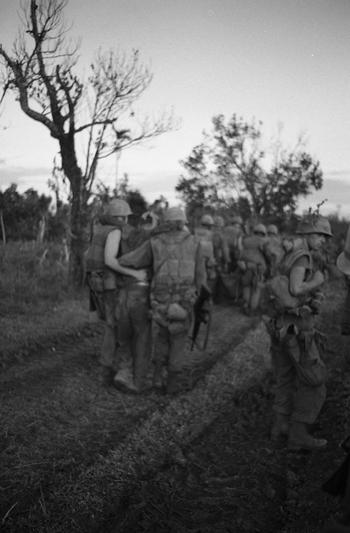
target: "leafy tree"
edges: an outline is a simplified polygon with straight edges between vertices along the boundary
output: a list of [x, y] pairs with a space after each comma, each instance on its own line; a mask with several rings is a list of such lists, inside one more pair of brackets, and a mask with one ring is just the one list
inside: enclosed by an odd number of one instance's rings
[[[83, 274], [84, 235], [87, 222], [87, 208], [99, 161], [118, 151], [169, 130], [173, 124], [172, 117], [162, 116], [153, 122], [147, 117], [142, 120], [133, 112], [133, 104], [148, 87], [152, 79], [149, 69], [141, 63], [139, 53], [136, 49], [129, 55], [110, 51], [106, 53], [99, 52], [90, 66], [90, 74], [85, 82], [77, 71], [77, 47], [70, 47], [63, 15], [68, 0], [31, 0], [23, 4], [23, 27], [20, 35], [15, 42], [11, 54], [0, 45], [0, 57], [3, 61], [3, 97], [9, 89], [14, 92], [21, 108], [26, 115], [45, 126], [58, 144], [63, 171], [70, 185], [70, 232], [71, 236], [70, 273], [73, 280], [79, 285]], [[77, 139], [84, 147], [84, 159], [77, 150]]]
[[42, 218], [47, 216], [49, 206], [51, 202], [51, 198], [43, 194], [39, 195], [38, 192], [31, 188], [27, 190], [22, 194], [18, 192], [16, 184], [11, 184], [8, 188], [0, 192], [0, 209], [3, 214], [3, 218], [6, 231], [6, 236], [8, 240], [32, 240], [36, 239], [40, 222]]
[[279, 147], [272, 156], [262, 148], [262, 123], [248, 122], [234, 114], [227, 123], [223, 115], [213, 117], [212, 122], [213, 128], [211, 134], [204, 133], [202, 143], [194, 148], [188, 158], [181, 162], [187, 174], [181, 177], [176, 187], [177, 192], [186, 203], [190, 211], [207, 204], [215, 208], [225, 206], [234, 209], [246, 217], [248, 209], [251, 216], [273, 221], [279, 221], [295, 212], [298, 196], [305, 196], [310, 193], [312, 188], [319, 190], [322, 186], [322, 174], [318, 160], [314, 161], [305, 150], [303, 141], [299, 141], [294, 151], [283, 150]]

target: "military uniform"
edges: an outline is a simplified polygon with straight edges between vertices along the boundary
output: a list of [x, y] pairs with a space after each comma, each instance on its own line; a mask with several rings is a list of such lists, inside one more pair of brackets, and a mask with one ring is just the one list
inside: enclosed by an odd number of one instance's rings
[[[308, 426], [315, 422], [325, 400], [326, 394], [325, 384], [327, 373], [325, 364], [322, 357], [323, 345], [322, 338], [316, 330], [315, 320], [319, 309], [319, 287], [324, 279], [322, 275], [313, 269], [312, 256], [309, 242], [306, 237], [310, 235], [331, 236], [329, 224], [311, 224], [303, 226], [300, 232], [303, 238], [296, 239], [294, 245], [284, 257], [279, 268], [279, 274], [268, 283], [272, 292], [274, 312], [270, 313], [271, 317], [267, 324], [271, 339], [271, 354], [276, 383], [273, 409], [275, 413], [275, 420], [271, 434], [274, 440], [284, 435], [289, 436], [289, 448], [294, 449], [314, 449], [323, 447], [327, 442], [323, 439], [314, 439], [308, 432]], [[303, 289], [298, 288], [298, 294], [293, 294], [294, 281], [302, 272], [304, 277], [299, 284]]]
[[266, 227], [262, 224], [258, 224], [254, 229], [254, 233], [248, 236], [243, 239], [242, 250], [238, 264], [242, 270], [241, 280], [243, 296], [243, 302], [244, 310], [249, 313], [257, 310], [260, 302], [261, 290], [267, 268], [267, 260], [265, 255], [266, 233]]
[[264, 246], [264, 254], [267, 260], [268, 268], [267, 277], [272, 277], [276, 274], [279, 265], [285, 253], [281, 236], [279, 235], [277, 225], [272, 224], [267, 227], [267, 237], [266, 242]]
[[[166, 386], [169, 393], [175, 392], [181, 388], [181, 380], [187, 369], [187, 361], [186, 346], [192, 319], [192, 310], [196, 295], [202, 284], [206, 284], [206, 275], [204, 259], [199, 241], [185, 229], [174, 229], [170, 226], [169, 231], [154, 237], [132, 252], [119, 259], [122, 265], [138, 268], [152, 268], [153, 273], [151, 283], [150, 299], [152, 320], [152, 357], [154, 365], [154, 385], [161, 386], [163, 367], [167, 370]], [[182, 211], [176, 208], [169, 208], [164, 215], [164, 221], [186, 223], [186, 218]]]
[[91, 244], [86, 257], [87, 281], [90, 288], [90, 296], [100, 318], [106, 323], [99, 361], [102, 366], [103, 380], [108, 383], [113, 379], [113, 383], [133, 392], [137, 392], [143, 388], [147, 369], [147, 360], [150, 329], [150, 323], [148, 315], [149, 305], [149, 288], [147, 283], [140, 283], [132, 274], [124, 275], [107, 265], [105, 256], [108, 237], [113, 232], [119, 229], [120, 235], [117, 256], [128, 252], [142, 242], [149, 233], [136, 230], [117, 217], [126, 218], [131, 212], [129, 206], [123, 200], [115, 199], [107, 208], [107, 214], [103, 215], [94, 229]]
[[94, 228], [91, 243], [86, 255], [86, 261], [87, 281], [90, 291], [90, 298], [93, 310], [96, 310], [98, 317], [105, 322], [104, 333], [99, 360], [100, 364], [104, 367], [117, 369], [117, 335], [116, 328], [115, 309], [117, 290], [117, 274], [106, 266], [104, 260], [104, 253], [106, 241], [109, 233], [122, 227], [108, 216], [102, 216]]
[[217, 265], [214, 254], [214, 234], [213, 229], [214, 221], [211, 215], [203, 215], [201, 219], [201, 225], [195, 228], [194, 234], [201, 243], [202, 247], [202, 251], [204, 258], [206, 269], [207, 279], [208, 285], [212, 293], [215, 289], [217, 278]]
[[228, 252], [229, 259], [228, 266], [228, 272], [234, 272], [237, 267], [237, 263], [239, 259], [242, 248], [243, 230], [242, 231], [243, 219], [239, 216], [233, 216], [231, 223], [223, 228], [223, 235]]

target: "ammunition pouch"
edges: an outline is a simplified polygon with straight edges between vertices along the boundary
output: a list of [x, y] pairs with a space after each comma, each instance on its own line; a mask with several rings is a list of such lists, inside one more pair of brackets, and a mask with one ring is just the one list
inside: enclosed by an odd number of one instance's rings
[[102, 293], [104, 290], [104, 285], [103, 272], [95, 271], [97, 272], [89, 272], [87, 276], [87, 283], [90, 289], [96, 293]]
[[180, 304], [176, 303], [171, 303], [168, 308], [167, 311], [167, 319], [170, 321], [185, 321], [188, 317], [188, 313]]

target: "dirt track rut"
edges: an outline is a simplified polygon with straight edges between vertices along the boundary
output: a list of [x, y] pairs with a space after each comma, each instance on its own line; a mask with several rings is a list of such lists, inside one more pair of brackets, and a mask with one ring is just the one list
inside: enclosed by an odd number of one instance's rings
[[[111, 388], [102, 387], [97, 380], [98, 369], [97, 356], [101, 335], [100, 328], [93, 327], [86, 330], [84, 336], [77, 334], [75, 338], [65, 339], [55, 344], [49, 344], [36, 353], [29, 354], [24, 361], [12, 365], [0, 376], [0, 414], [2, 422], [0, 496], [0, 515], [3, 519], [3, 531], [18, 531], [26, 522], [29, 532], [31, 522], [35, 523], [39, 508], [45, 515], [45, 501], [59, 485], [63, 489], [66, 484], [100, 457], [123, 441], [127, 434], [158, 409], [163, 409], [170, 399], [153, 392], [137, 397], [123, 394]], [[195, 350], [192, 355], [196, 379], [228, 349], [238, 343], [252, 324], [252, 320], [245, 317], [231, 307], [217, 307], [212, 327], [216, 334], [212, 337], [205, 354]]]

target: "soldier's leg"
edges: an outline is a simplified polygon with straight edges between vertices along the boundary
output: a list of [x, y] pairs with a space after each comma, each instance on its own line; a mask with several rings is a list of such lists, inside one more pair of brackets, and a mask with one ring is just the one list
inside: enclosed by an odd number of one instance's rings
[[291, 419], [295, 421], [310, 425], [314, 424], [318, 416], [325, 401], [326, 395], [326, 388], [324, 384], [317, 386], [311, 386], [304, 383], [297, 379], [297, 386], [294, 397], [294, 407]]
[[187, 341], [189, 333], [189, 329], [190, 325], [188, 320], [181, 322], [176, 322], [169, 327], [170, 341], [168, 365], [168, 372], [167, 391], [169, 394], [178, 392], [188, 387], [188, 370], [189, 372], [188, 364]]
[[132, 323], [132, 332], [131, 345], [133, 361], [133, 370], [134, 382], [137, 389], [141, 391], [146, 385], [146, 380], [150, 357], [150, 329], [149, 300], [149, 290], [147, 286], [136, 284], [129, 292], [129, 299], [128, 303], [129, 311]]
[[293, 400], [295, 388], [295, 370], [285, 349], [283, 344], [275, 339], [271, 339], [271, 349], [270, 347], [272, 367], [275, 379], [273, 408], [274, 414], [274, 421], [271, 430], [271, 437], [274, 441], [288, 434], [289, 426], [289, 419], [293, 410]]
[[169, 343], [169, 334], [167, 328], [153, 322], [151, 328], [152, 357], [153, 375], [153, 386], [157, 389], [162, 389], [164, 385], [164, 371], [168, 361]]
[[117, 368], [118, 363], [117, 352], [117, 337], [115, 313], [116, 295], [116, 291], [112, 290], [104, 291], [103, 300], [104, 298], [104, 305], [105, 317], [104, 332], [99, 361], [102, 366], [102, 378], [105, 383], [109, 382], [112, 378], [112, 376]]
[[246, 312], [248, 312], [250, 308], [251, 293], [251, 289], [250, 285], [243, 285], [242, 291], [243, 301], [243, 310]]
[[308, 429], [310, 425], [314, 424], [324, 403], [326, 396], [326, 388], [324, 383], [317, 386], [312, 386], [298, 376], [296, 389], [294, 397], [294, 407], [291, 419], [291, 426], [289, 436], [289, 447], [292, 449], [317, 449], [326, 446], [327, 442], [325, 439], [316, 439], [310, 435]]

